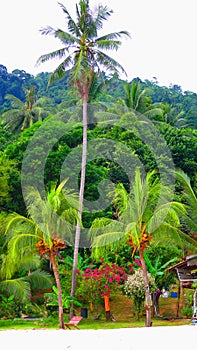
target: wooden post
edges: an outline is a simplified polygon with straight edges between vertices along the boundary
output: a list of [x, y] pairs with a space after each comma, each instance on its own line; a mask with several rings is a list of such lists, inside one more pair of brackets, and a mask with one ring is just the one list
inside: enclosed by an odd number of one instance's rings
[[91, 300], [90, 305], [90, 312], [94, 311], [93, 310], [93, 302]]
[[181, 289], [180, 284], [179, 282], [178, 291], [178, 295], [177, 304], [176, 317], [178, 318], [179, 317], [180, 303], [180, 295]]
[[106, 320], [107, 320], [109, 321], [111, 316], [110, 309], [110, 300], [109, 295], [105, 295], [104, 298], [104, 304], [105, 310]]

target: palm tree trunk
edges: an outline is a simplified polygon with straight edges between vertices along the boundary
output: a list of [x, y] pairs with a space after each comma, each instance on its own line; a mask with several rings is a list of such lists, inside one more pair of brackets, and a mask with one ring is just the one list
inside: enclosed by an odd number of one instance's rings
[[139, 254], [142, 267], [143, 274], [145, 286], [145, 300], [146, 318], [146, 327], [151, 327], [152, 324], [151, 319], [151, 297], [149, 287], [148, 275], [146, 266], [144, 258], [143, 251], [142, 249], [139, 249]]
[[[84, 195], [85, 181], [86, 169], [87, 147], [87, 115], [88, 98], [88, 94], [86, 91], [83, 96], [83, 139], [82, 154], [81, 175], [80, 183], [79, 202], [79, 218], [81, 221], [82, 217], [83, 203]], [[80, 240], [80, 236], [81, 230], [80, 223], [78, 220], [76, 227], [75, 239], [74, 252], [73, 265], [72, 276], [71, 297], [74, 297], [75, 293], [76, 285], [76, 276], [78, 259], [78, 255]], [[70, 319], [73, 315], [73, 305], [71, 305], [70, 312]]]
[[56, 262], [54, 253], [52, 252], [50, 252], [50, 260], [52, 267], [55, 279], [58, 292], [58, 303], [59, 315], [60, 329], [65, 329], [63, 315], [63, 311], [62, 296], [62, 292], [60, 282], [59, 272], [58, 271]]

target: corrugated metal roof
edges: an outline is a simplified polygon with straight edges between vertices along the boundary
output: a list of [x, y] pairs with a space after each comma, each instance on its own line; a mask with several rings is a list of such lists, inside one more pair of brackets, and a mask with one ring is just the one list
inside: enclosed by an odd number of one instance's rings
[[177, 276], [182, 286], [191, 287], [193, 283], [197, 282], [197, 255], [190, 255], [192, 256], [187, 256], [184, 260], [171, 267], [167, 269], [170, 273], [171, 272], [173, 271], [177, 273]]

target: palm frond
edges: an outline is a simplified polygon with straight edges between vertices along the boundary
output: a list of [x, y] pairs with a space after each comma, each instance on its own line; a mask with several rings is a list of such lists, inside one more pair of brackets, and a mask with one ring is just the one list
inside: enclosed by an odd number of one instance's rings
[[163, 222], [155, 232], [154, 230], [153, 239], [153, 240], [167, 245], [171, 245], [173, 244], [177, 247], [181, 248], [182, 250], [186, 249], [191, 251], [196, 254], [197, 250], [197, 241], [196, 241], [191, 237], [187, 234], [178, 228], [173, 225], [173, 223], [171, 223]]
[[151, 217], [147, 225], [147, 230], [149, 234], [153, 234], [161, 225], [164, 221], [165, 223], [168, 215], [168, 220], [169, 218], [169, 214], [171, 221], [173, 218], [175, 226], [177, 227], [180, 223], [178, 216], [174, 211], [170, 210], [170, 207], [168, 206], [164, 206], [163, 208], [159, 208], [159, 210], [155, 211], [153, 215]]
[[114, 73], [115, 72], [119, 73], [119, 71], [120, 71], [126, 75], [127, 75], [123, 67], [115, 60], [113, 58], [98, 50], [95, 50], [96, 55], [96, 59], [98, 63], [106, 69], [106, 70]]
[[185, 215], [186, 213], [186, 206], [182, 203], [175, 201], [171, 202], [169, 202], [169, 203], [165, 205], [168, 205], [169, 204], [171, 208], [176, 211], [177, 214], [180, 215]]
[[114, 220], [110, 218], [106, 218], [104, 217], [102, 218], [96, 218], [93, 222], [91, 226], [90, 231], [90, 233], [92, 229], [94, 230], [98, 230], [97, 232], [106, 230], [108, 232], [112, 231], [111, 227], [116, 227], [116, 231], [121, 230], [123, 223], [121, 223], [118, 221]]
[[15, 213], [12, 213], [8, 215], [6, 219], [6, 232], [5, 230], [6, 244], [10, 240], [15, 232], [16, 227], [20, 227], [20, 226], [24, 225], [28, 231], [28, 232], [32, 232], [34, 229], [33, 227], [31, 230], [32, 224], [32, 223], [31, 219], [25, 217], [19, 214]]
[[131, 87], [129, 83], [127, 81], [124, 85], [124, 89], [126, 94], [125, 98], [125, 102], [126, 106], [130, 109], [133, 109], [134, 105], [134, 103], [131, 92]]
[[5, 126], [5, 129], [9, 129], [16, 132], [20, 131], [24, 116], [24, 112], [19, 110], [8, 110], [2, 114], [2, 120], [1, 124]]
[[123, 231], [122, 234], [119, 230], [118, 232], [105, 232], [101, 235], [95, 237], [92, 244], [91, 248], [93, 252], [93, 255], [97, 258], [102, 257], [105, 252], [109, 251], [113, 248], [120, 245], [125, 239], [125, 235]]
[[40, 257], [33, 252], [33, 254], [25, 254], [21, 259], [20, 264], [18, 270], [20, 271], [24, 270], [28, 271], [30, 270], [32, 271], [38, 269], [40, 265]]
[[5, 233], [5, 243], [7, 247], [7, 253], [3, 260], [1, 269], [1, 273], [7, 278], [11, 278], [15, 272], [18, 268], [25, 256], [30, 255], [35, 250], [35, 246], [38, 241], [40, 236], [35, 224], [30, 220], [20, 215], [12, 214], [8, 216], [9, 221], [8, 221]]
[[52, 276], [48, 273], [44, 271], [40, 270], [38, 270], [31, 272], [26, 278], [26, 279], [30, 284], [32, 289], [37, 288], [46, 289], [52, 287], [52, 286], [54, 282]]
[[20, 260], [25, 254], [32, 253], [32, 249], [33, 251], [35, 248], [35, 246], [38, 241], [40, 237], [39, 236], [34, 234], [35, 233], [30, 233], [24, 232], [24, 228], [20, 228], [22, 229], [15, 232], [17, 233], [9, 240], [8, 245], [8, 251], [13, 260], [18, 259]]
[[190, 231], [191, 233], [196, 234], [197, 230], [197, 198], [195, 193], [192, 188], [191, 184], [190, 179], [186, 173], [185, 173], [181, 170], [177, 170], [176, 173], [177, 178], [181, 186], [182, 191], [181, 192], [182, 200], [185, 204], [187, 215], [182, 214], [181, 219], [181, 221], [186, 229]]
[[[121, 36], [125, 36], [130, 37], [130, 36], [129, 32], [125, 31], [118, 31], [120, 32], [115, 32], [107, 34], [101, 37], [99, 37], [95, 39], [95, 43], [99, 44], [98, 43], [100, 42], [105, 41], [109, 41], [118, 40], [116, 39], [123, 37]], [[121, 46], [121, 41], [120, 44]]]
[[131, 192], [131, 196], [133, 197], [135, 205], [135, 214], [138, 219], [143, 217], [145, 210], [146, 209], [149, 195], [149, 184], [151, 175], [149, 172], [144, 180], [143, 179], [139, 168], [136, 168], [135, 175], [135, 179], [132, 188]]
[[19, 258], [18, 260], [14, 259], [11, 257], [7, 255], [2, 255], [1, 258], [1, 267], [0, 272], [1, 280], [10, 279], [12, 278], [20, 265]]
[[77, 47], [77, 45], [80, 45], [80, 40], [78, 38], [71, 34], [60, 29], [59, 29], [55, 31], [54, 36], [60, 40], [63, 44], [66, 44], [66, 46], [69, 50], [69, 46], [72, 45], [73, 47]]
[[163, 222], [171, 224], [176, 228], [180, 227], [181, 223], [180, 222], [180, 216], [182, 215], [186, 215], [186, 211], [185, 206], [181, 203], [173, 201], [171, 202], [161, 201], [161, 202], [153, 211], [149, 221], [148, 222], [147, 228], [149, 233], [153, 233]]
[[78, 80], [80, 80], [81, 84], [82, 82], [87, 76], [89, 72], [89, 60], [87, 55], [86, 57], [81, 49], [78, 53], [77, 51], [76, 54], [77, 59], [76, 59], [74, 67], [72, 69], [72, 78], [71, 78], [73, 82], [76, 82]]
[[39, 29], [41, 30], [40, 31], [42, 35], [46, 35], [50, 34], [54, 35], [56, 31], [57, 30], [51, 27], [52, 26], [48, 26], [44, 28]]
[[63, 190], [64, 199], [62, 199], [61, 208], [61, 209], [65, 210], [70, 208], [71, 209], [78, 211], [79, 205], [78, 194], [72, 191], [68, 191], [65, 187]]
[[136, 231], [135, 232], [134, 235], [136, 232], [138, 236], [139, 231], [138, 230], [138, 224], [135, 220], [134, 222], [129, 222], [126, 226], [126, 227], [125, 231], [126, 235], [130, 235], [131, 234], [132, 236], [132, 232]]
[[20, 100], [20, 99], [15, 96], [10, 94], [6, 94], [5, 99], [9, 100], [11, 104], [12, 108], [14, 108], [19, 109], [24, 108], [24, 102]]
[[95, 238], [96, 237], [101, 235], [104, 233], [119, 232], [119, 233], [122, 239], [122, 234], [125, 230], [126, 225], [122, 222], [118, 221], [108, 218], [98, 218], [94, 220], [89, 230], [88, 235], [90, 239], [93, 242]]
[[64, 219], [63, 222], [64, 220], [67, 224], [66, 226], [64, 223], [66, 233], [67, 232], [68, 234], [68, 232], [72, 233], [72, 228], [79, 222], [82, 227], [82, 222], [79, 217], [78, 212], [79, 211], [73, 208], [69, 208], [65, 210], [61, 216], [62, 219]]
[[107, 6], [104, 6], [100, 4], [99, 6], [98, 4], [98, 8], [95, 15], [94, 16], [95, 28], [96, 26], [97, 30], [99, 30], [103, 28], [103, 21], [109, 20], [108, 19], [111, 15], [113, 12], [113, 10], [108, 9]]
[[183, 244], [183, 246], [184, 246], [189, 250], [194, 253], [197, 253], [197, 241], [191, 237], [186, 233], [180, 230], [178, 230], [179, 235], [182, 240]]
[[129, 196], [123, 184], [119, 183], [118, 183], [115, 190], [111, 193], [108, 195], [114, 194], [113, 204], [120, 214], [120, 215], [125, 212], [128, 207], [129, 197]]
[[63, 189], [65, 185], [68, 181], [68, 178], [65, 178], [65, 179], [61, 181], [61, 182], [57, 187], [55, 191], [56, 192], [56, 196], [60, 195], [60, 194]]
[[184, 244], [181, 238], [179, 233], [179, 229], [174, 227], [172, 224], [166, 222], [162, 222], [158, 228], [152, 233], [153, 238], [153, 242], [161, 243], [163, 244], [170, 245], [174, 244], [175, 245], [183, 250]]
[[100, 40], [96, 42], [97, 44], [98, 49], [112, 50], [116, 50], [116, 52], [121, 44], [121, 41], [115, 40], [106, 40], [102, 39], [104, 40]]
[[[78, 26], [72, 18], [65, 6], [63, 4], [58, 2], [58, 3], [62, 9], [65, 14], [66, 14], [68, 30], [73, 34], [74, 34], [79, 37], [80, 35], [81, 37], [81, 33]], [[78, 17], [80, 17], [79, 10], [78, 12]]]
[[14, 295], [16, 299], [17, 300], [21, 302], [27, 302], [30, 298], [31, 294], [30, 285], [24, 278], [19, 278], [17, 279], [7, 280], [0, 282], [0, 292], [4, 294], [9, 296]]
[[99, 111], [97, 112], [96, 112], [95, 116], [99, 124], [103, 123], [104, 125], [106, 122], [106, 125], [110, 125], [110, 123], [114, 122], [118, 122], [119, 120], [118, 116], [117, 115], [117, 114], [109, 112]]
[[181, 223], [183, 226], [183, 227], [187, 229], [187, 231], [191, 234], [195, 234], [196, 236], [197, 232], [197, 222], [194, 221], [193, 218], [190, 218], [187, 213], [186, 215], [181, 215], [180, 218]]
[[60, 194], [62, 193], [63, 188], [68, 181], [68, 178], [65, 178], [57, 187], [56, 183], [51, 184], [50, 188], [47, 194], [47, 200], [53, 207], [56, 212], [60, 209], [62, 196], [60, 198]]
[[47, 54], [45, 54], [39, 57], [36, 63], [36, 65], [40, 65], [38, 64], [46, 62], [52, 59], [58, 58], [59, 59], [63, 58], [67, 52], [68, 51], [67, 48], [63, 48], [59, 49]]
[[161, 108], [154, 107], [154, 105], [153, 105], [149, 108], [151, 109], [146, 110], [143, 114], [150, 119], [153, 119], [160, 116], [163, 116], [163, 112]]
[[[186, 200], [187, 204], [191, 206], [192, 210], [197, 210], [197, 198], [191, 186], [191, 184], [189, 176], [180, 169], [176, 171], [176, 176], [178, 180], [179, 180], [184, 191], [183, 194], [183, 198]], [[197, 218], [197, 215], [196, 216]]]
[[51, 75], [49, 81], [48, 86], [52, 85], [52, 84], [55, 80], [62, 79], [65, 75], [66, 68], [69, 68], [72, 64], [73, 60], [72, 62], [72, 56], [70, 55], [66, 57], [60, 65], [58, 65], [58, 66], [55, 70]]

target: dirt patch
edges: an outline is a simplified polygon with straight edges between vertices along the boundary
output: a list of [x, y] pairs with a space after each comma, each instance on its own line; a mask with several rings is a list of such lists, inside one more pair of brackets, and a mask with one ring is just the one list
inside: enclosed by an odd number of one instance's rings
[[[111, 310], [113, 315], [117, 320], [122, 321], [128, 321], [132, 319], [134, 317], [133, 312], [133, 304], [132, 300], [128, 298], [124, 295], [120, 295], [111, 298]], [[175, 318], [177, 317], [177, 312], [178, 298], [171, 298], [173, 297], [164, 298], [160, 297], [159, 302], [159, 311], [160, 315], [164, 317]], [[144, 315], [145, 313], [145, 308], [143, 313]]]

